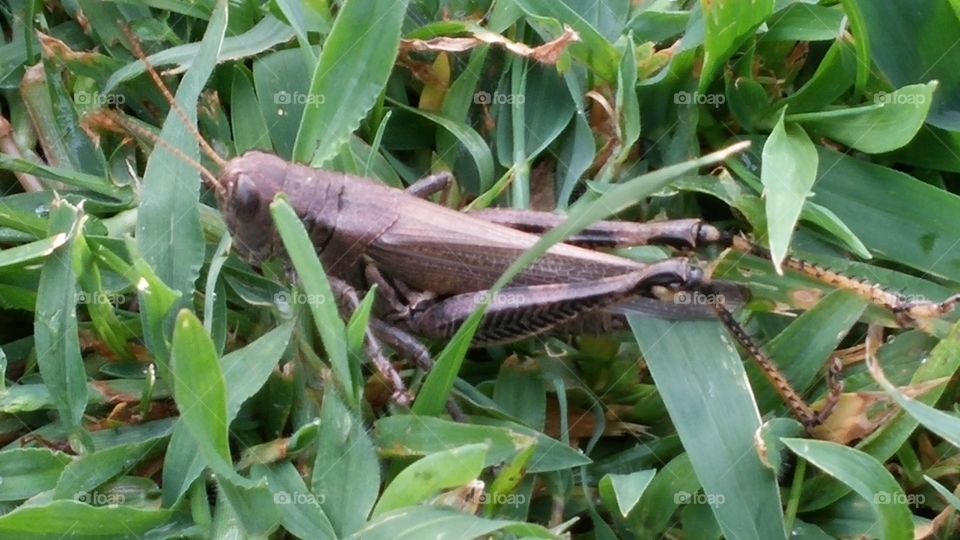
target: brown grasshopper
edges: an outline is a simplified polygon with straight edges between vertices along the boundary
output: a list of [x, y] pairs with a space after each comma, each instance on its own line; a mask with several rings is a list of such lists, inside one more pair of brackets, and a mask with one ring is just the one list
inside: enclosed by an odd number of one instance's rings
[[[256, 266], [268, 259], [285, 255], [268, 207], [277, 195], [284, 193], [308, 231], [346, 316], [358, 305], [356, 292], [377, 285], [381, 293], [367, 336], [368, 354], [393, 385], [398, 402], [410, 401], [399, 376], [382, 356], [377, 342], [384, 342], [427, 369], [431, 357], [417, 338], [448, 339], [486, 299], [488, 291], [510, 264], [538, 241], [539, 235], [561, 224], [565, 217], [545, 212], [497, 209], [466, 213], [433, 203], [426, 198], [447, 188], [453, 179], [448, 173], [428, 177], [402, 190], [365, 178], [311, 168], [256, 150], [225, 162], [190, 123], [140, 50], [138, 55], [172, 107], [196, 136], [204, 152], [219, 166], [218, 175], [182, 155], [201, 171], [214, 195], [240, 255]], [[663, 299], [677, 293], [699, 293], [736, 300], [741, 291], [733, 285], [712, 281], [684, 256], [647, 264], [596, 249], [658, 244], [688, 250], [712, 243], [768, 258], [768, 253], [741, 237], [726, 234], [697, 218], [653, 223], [601, 221], [559, 243], [514, 278], [510, 285], [494, 296], [474, 338], [473, 346], [509, 343], [574, 324], [603, 328], [616, 327], [623, 311], [665, 312]], [[895, 294], [795, 258], [787, 258], [783, 265], [831, 285], [851, 290], [891, 310], [902, 325], [948, 313], [960, 299], [954, 296], [941, 303], [905, 302]], [[808, 429], [824, 421], [840, 393], [837, 363], [829, 370], [831, 394], [819, 413], [807, 405], [720, 301], [709, 306], [761, 366], [792, 411]], [[671, 305], [669, 316], [701, 316], [705, 306]], [[125, 130], [144, 133], [114, 114]]]

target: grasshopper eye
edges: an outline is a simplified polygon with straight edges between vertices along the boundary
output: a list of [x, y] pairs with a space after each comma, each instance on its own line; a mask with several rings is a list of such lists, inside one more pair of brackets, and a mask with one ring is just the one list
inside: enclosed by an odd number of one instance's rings
[[234, 190], [233, 197], [233, 202], [235, 205], [235, 211], [239, 218], [251, 218], [257, 213], [260, 203], [260, 198], [257, 192], [256, 187], [252, 179], [246, 175], [240, 175], [237, 180]]

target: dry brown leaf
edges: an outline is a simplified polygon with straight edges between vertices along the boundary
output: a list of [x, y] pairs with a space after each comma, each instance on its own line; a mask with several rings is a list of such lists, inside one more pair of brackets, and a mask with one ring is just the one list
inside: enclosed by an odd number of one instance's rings
[[483, 44], [498, 45], [520, 56], [531, 59], [544, 64], [555, 64], [569, 45], [580, 40], [579, 34], [569, 26], [565, 26], [563, 34], [555, 39], [537, 47], [531, 47], [525, 44], [512, 41], [498, 34], [485, 30], [477, 30], [472, 37], [440, 37], [428, 40], [410, 39], [402, 40], [400, 49], [402, 53], [431, 51], [436, 52], [465, 52]]
[[818, 439], [826, 440], [845, 445], [868, 436], [884, 423], [891, 419], [899, 410], [892, 406], [892, 400], [884, 392], [859, 392], [842, 394], [832, 413], [824, 423], [812, 429], [811, 434]]

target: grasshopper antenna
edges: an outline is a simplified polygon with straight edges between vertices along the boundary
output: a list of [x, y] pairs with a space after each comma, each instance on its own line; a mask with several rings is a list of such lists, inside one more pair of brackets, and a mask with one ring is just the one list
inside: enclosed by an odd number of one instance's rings
[[[783, 262], [783, 266], [831, 286], [849, 290], [875, 304], [883, 306], [892, 312], [901, 327], [914, 327], [918, 321], [937, 318], [950, 314], [960, 302], [960, 295], [953, 295], [941, 302], [905, 299], [903, 295], [897, 294], [884, 289], [878, 284], [845, 275], [837, 271], [788, 255]], [[767, 259], [772, 259], [769, 251], [740, 236], [732, 236], [731, 241], [732, 249]]]
[[[121, 21], [120, 25], [136, 56], [144, 65], [151, 78], [162, 93], [170, 106], [175, 112], [186, 127], [197, 139], [203, 152], [222, 170], [226, 165], [226, 161], [219, 156], [216, 152], [202, 136], [196, 126], [189, 119], [184, 111], [179, 105], [170, 91], [164, 83], [153, 65], [148, 59], [142, 48], [138, 39], [127, 25]], [[163, 147], [169, 149], [168, 144]]]
[[[219, 191], [222, 189], [216, 177], [205, 167], [198, 161], [186, 155], [180, 150], [164, 141], [146, 129], [130, 121], [120, 113], [112, 110], [105, 110], [101, 112], [107, 120], [106, 126], [120, 132], [131, 133], [150, 142], [155, 145], [160, 146], [199, 171], [204, 178], [205, 182], [215, 190]], [[117, 125], [115, 126], [110, 125], [109, 121]]]

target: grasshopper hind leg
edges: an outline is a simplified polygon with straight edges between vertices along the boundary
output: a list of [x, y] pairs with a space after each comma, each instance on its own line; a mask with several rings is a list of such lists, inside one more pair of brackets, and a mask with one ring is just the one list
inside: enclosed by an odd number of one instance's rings
[[808, 431], [823, 423], [829, 416], [838, 402], [844, 386], [839, 378], [842, 365], [836, 358], [832, 360], [827, 374], [828, 394], [824, 406], [818, 411], [813, 410], [751, 336], [740, 326], [731, 313], [720, 302], [711, 305], [718, 316], [737, 341], [746, 349], [749, 354], [759, 366], [776, 391], [787, 405], [793, 414], [804, 426]]
[[703, 280], [702, 272], [683, 259], [677, 258], [654, 263], [641, 270], [607, 278], [588, 281], [554, 284], [511, 287], [492, 295], [487, 291], [459, 294], [439, 301], [424, 310], [412, 313], [407, 323], [413, 333], [436, 339], [450, 338], [481, 304], [489, 301], [489, 307], [474, 337], [472, 346], [485, 346], [510, 343], [547, 332], [571, 322], [586, 314], [609, 307], [640, 296], [651, 296], [656, 288], [696, 286]]

